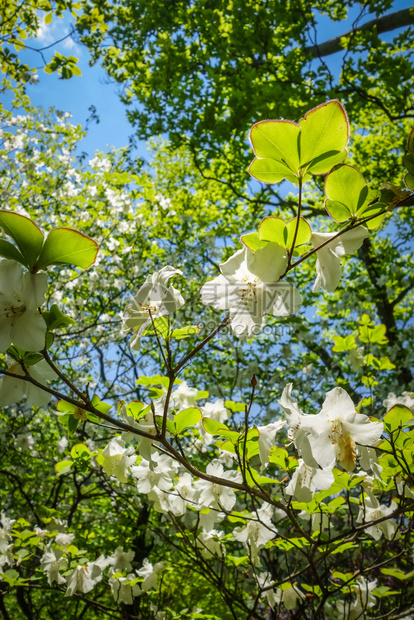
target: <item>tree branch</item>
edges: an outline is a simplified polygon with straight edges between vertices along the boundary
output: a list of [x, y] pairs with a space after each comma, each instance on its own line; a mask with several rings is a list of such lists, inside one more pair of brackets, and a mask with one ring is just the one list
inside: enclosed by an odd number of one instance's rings
[[327, 56], [339, 52], [347, 50], [341, 43], [341, 39], [359, 32], [376, 29], [377, 33], [379, 34], [414, 24], [414, 6], [391, 13], [390, 13], [374, 19], [356, 28], [322, 43], [306, 47], [304, 50], [314, 58], [318, 58], [322, 56]]

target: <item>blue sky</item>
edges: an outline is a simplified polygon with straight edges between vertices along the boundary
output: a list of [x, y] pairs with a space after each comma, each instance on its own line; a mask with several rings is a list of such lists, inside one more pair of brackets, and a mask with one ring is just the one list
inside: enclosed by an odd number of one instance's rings
[[[45, 74], [41, 65], [41, 57], [34, 52], [26, 52], [29, 63], [33, 66], [39, 66], [38, 74], [39, 80], [38, 84], [29, 88], [29, 94], [34, 105], [46, 108], [50, 106], [69, 112], [73, 115], [73, 122], [84, 124], [90, 114], [88, 110], [91, 105], [95, 105], [100, 120], [99, 124], [92, 123], [89, 128], [88, 135], [82, 142], [81, 149], [92, 156], [95, 150], [107, 150], [109, 146], [121, 147], [128, 144], [128, 138], [132, 131], [126, 117], [126, 111], [118, 96], [120, 86], [109, 82], [105, 72], [99, 65], [88, 66], [89, 53], [86, 48], [77, 44], [71, 37], [56, 46], [52, 44], [64, 36], [69, 30], [73, 18], [66, 17], [61, 19], [55, 17], [51, 25], [42, 25], [39, 31], [37, 40], [33, 42], [33, 47], [41, 48], [52, 45], [50, 49], [45, 51], [46, 57], [51, 57], [54, 49], [64, 54], [78, 57], [82, 76], [66, 80], [60, 80], [56, 74]], [[349, 17], [346, 22], [334, 23], [326, 18], [320, 18], [319, 43], [343, 33], [352, 27], [352, 22], [359, 13], [361, 6], [357, 4], [349, 12]], [[412, 0], [397, 0], [390, 11], [412, 6]], [[146, 156], [145, 144], [141, 142], [136, 155]], [[396, 33], [387, 33], [383, 38], [391, 38]], [[336, 57], [332, 55], [329, 59], [330, 67]], [[372, 19], [372, 15], [364, 20]]]

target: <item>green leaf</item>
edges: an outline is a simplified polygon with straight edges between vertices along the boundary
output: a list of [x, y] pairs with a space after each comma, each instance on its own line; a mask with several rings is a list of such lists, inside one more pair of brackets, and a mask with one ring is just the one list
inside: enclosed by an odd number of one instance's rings
[[281, 162], [266, 158], [267, 159], [255, 159], [250, 165], [248, 169], [249, 174], [259, 181], [271, 184], [278, 183], [285, 178], [292, 182], [296, 182], [296, 178], [285, 164]]
[[98, 396], [95, 393], [92, 398], [91, 404], [99, 411], [102, 413], [106, 413], [111, 409], [111, 405], [100, 400]]
[[94, 263], [96, 258], [99, 247], [94, 240], [80, 232], [69, 228], [59, 228], [51, 231], [47, 237], [37, 263], [37, 269], [43, 269], [49, 265], [62, 264], [67, 264], [85, 269]]
[[391, 568], [381, 568], [381, 573], [403, 581], [405, 581], [412, 578], [413, 574], [411, 573], [413, 572], [405, 573], [399, 569]]
[[48, 25], [52, 23], [53, 16], [53, 12], [50, 12], [46, 14], [44, 18], [44, 22], [47, 26]]
[[408, 189], [414, 191], [414, 175], [413, 175], [409, 173], [404, 177], [404, 182]]
[[79, 443], [79, 444], [74, 445], [71, 450], [71, 458], [76, 459], [90, 456], [90, 452], [86, 444]]
[[405, 154], [403, 158], [403, 165], [411, 175], [414, 175], [414, 154]]
[[352, 215], [352, 214], [348, 207], [340, 202], [329, 199], [325, 199], [325, 208], [331, 218], [338, 222], [343, 222], [349, 219]]
[[299, 122], [301, 128], [300, 139], [300, 164], [302, 168], [307, 167], [309, 172], [313, 169], [312, 174], [322, 174], [328, 172], [332, 167], [332, 161], [338, 162], [335, 158], [339, 157], [341, 162], [346, 156], [345, 148], [349, 137], [349, 126], [346, 113], [340, 102], [336, 100], [331, 100], [309, 111]]
[[131, 401], [127, 406], [127, 415], [132, 416], [136, 420], [138, 420], [146, 415], [151, 410], [151, 406], [139, 401]]
[[[309, 224], [304, 217], [300, 217], [299, 222], [297, 234], [295, 242], [295, 247], [302, 245], [306, 243], [310, 240], [311, 236], [311, 228]], [[288, 222], [286, 226], [287, 234], [286, 247], [291, 248], [293, 241], [297, 224], [297, 218], [294, 218]]]
[[42, 315], [46, 323], [48, 330], [59, 329], [76, 323], [76, 321], [70, 317], [62, 313], [56, 304], [53, 304], [49, 311], [42, 312]]
[[223, 423], [204, 417], [202, 420], [202, 423], [205, 430], [212, 435], [218, 435], [224, 437], [229, 440], [233, 443], [236, 443], [240, 436], [240, 433], [232, 431]]
[[195, 336], [199, 333], [200, 329], [200, 327], [196, 325], [189, 325], [182, 328], [174, 329], [171, 333], [171, 337], [176, 339], [178, 340], [190, 337], [194, 337]]
[[311, 161], [310, 165], [306, 169], [306, 173], [314, 175], [325, 174], [330, 171], [334, 167], [339, 164], [343, 162], [347, 155], [346, 148], [342, 152], [334, 152], [334, 151], [322, 154]]
[[139, 376], [136, 382], [138, 385], [151, 386], [162, 386], [168, 389], [169, 381], [168, 377], [164, 377], [160, 375], [155, 375], [150, 377], [144, 376]]
[[287, 451], [283, 448], [277, 446], [273, 446], [269, 453], [269, 462], [274, 464], [280, 469], [287, 471], [290, 467]]
[[272, 216], [264, 218], [259, 226], [258, 235], [261, 241], [273, 242], [285, 247], [285, 241], [284, 232], [286, 227], [284, 221], [280, 218]]
[[258, 249], [266, 246], [267, 242], [260, 240], [258, 233], [254, 232], [241, 236], [241, 240], [244, 245], [249, 249], [254, 252]]
[[384, 419], [385, 429], [390, 432], [394, 431], [403, 426], [407, 422], [413, 418], [413, 414], [409, 408], [403, 405], [396, 404], [385, 414]]
[[238, 403], [230, 400], [226, 400], [224, 404], [226, 408], [230, 410], [232, 413], [241, 412], [245, 412], [246, 408], [246, 404], [244, 403]]
[[[69, 434], [72, 434], [76, 431], [78, 426], [80, 422], [80, 418], [75, 418], [74, 415], [69, 415], [67, 419], [67, 426]], [[60, 417], [58, 421], [61, 421]]]
[[[365, 225], [371, 230], [378, 228], [382, 223], [387, 213], [387, 208], [385, 204], [377, 202], [373, 204], [369, 204], [362, 208], [358, 210], [358, 217], [362, 219], [368, 218], [372, 218], [365, 222]], [[372, 217], [378, 214], [377, 217]]]
[[169, 339], [170, 335], [170, 321], [169, 316], [162, 316], [154, 319], [152, 323], [143, 331], [143, 336], [150, 335], [154, 335], [156, 333], [165, 340]]
[[407, 145], [407, 149], [410, 154], [414, 155], [414, 128], [413, 128], [410, 133], [408, 138]]
[[[351, 216], [356, 215], [358, 210], [369, 200], [369, 192], [364, 177], [355, 167], [348, 165], [338, 165], [327, 176], [325, 182], [325, 193], [328, 199], [338, 203], [349, 210]], [[329, 213], [327, 202], [325, 200], [325, 207]], [[329, 207], [335, 209], [330, 201]]]
[[55, 465], [55, 469], [58, 475], [62, 475], [68, 472], [71, 468], [74, 463], [72, 463], [74, 462], [69, 460], [65, 460], [60, 462]]
[[[166, 422], [166, 429], [169, 433], [173, 435], [177, 434], [175, 426], [174, 421], [167, 419]], [[162, 428], [163, 418], [162, 416], [157, 415], [156, 418], [157, 423], [160, 430]]]
[[336, 352], [340, 352], [349, 351], [356, 348], [355, 338], [353, 335], [349, 335], [345, 337], [339, 336], [335, 336], [333, 337], [335, 344], [332, 349], [332, 350]]
[[356, 548], [358, 545], [354, 543], [350, 542], [345, 543], [341, 544], [340, 545], [331, 551], [331, 555], [340, 554], [350, 549]]
[[32, 268], [42, 249], [44, 241], [43, 234], [33, 221], [22, 215], [7, 211], [0, 211], [0, 225], [8, 236], [13, 238], [17, 245], [24, 259], [24, 263], [27, 267]]
[[[290, 248], [292, 245], [297, 223], [297, 218], [294, 218], [286, 224], [282, 219], [272, 216], [264, 218], [260, 224], [258, 234], [261, 241], [273, 242], [278, 244], [283, 247]], [[302, 217], [300, 217], [295, 246], [298, 246], [308, 242], [311, 236], [311, 229], [309, 223]]]
[[379, 586], [381, 587], [377, 587], [372, 590], [372, 595], [377, 598], [380, 598], [388, 596], [394, 596], [400, 593], [399, 591], [395, 590], [393, 590], [387, 586]]
[[[285, 169], [291, 176], [299, 174], [299, 150], [298, 146], [299, 140], [300, 126], [294, 122], [282, 120], [270, 120], [256, 123], [252, 128], [250, 134], [250, 138], [256, 157], [262, 159], [273, 160], [276, 171], [277, 167], [276, 162], [280, 165], [280, 170]], [[285, 176], [284, 171], [279, 181]], [[249, 170], [251, 174], [255, 175]]]
[[0, 239], [0, 256], [1, 256], [7, 259], [14, 260], [24, 265], [25, 263], [25, 259], [16, 247], [9, 242], [3, 239]]
[[194, 425], [201, 421], [202, 415], [200, 409], [193, 407], [192, 408], [188, 408], [180, 412], [174, 417], [175, 428], [177, 435], [183, 431], [189, 427]]

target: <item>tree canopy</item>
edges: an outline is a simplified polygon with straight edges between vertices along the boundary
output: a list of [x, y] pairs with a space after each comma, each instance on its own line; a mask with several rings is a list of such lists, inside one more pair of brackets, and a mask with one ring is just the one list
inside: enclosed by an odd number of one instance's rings
[[[1, 108], [0, 183], [0, 351], [0, 616], [10, 619], [231, 620], [413, 618], [413, 328], [412, 211], [414, 204], [414, 139], [412, 101], [412, 10], [393, 7], [391, 1], [361, 3], [356, 20], [328, 42], [319, 34], [325, 19], [340, 25], [355, 4], [347, 1], [235, 2], [88, 2], [7, 4], [2, 13], [3, 88], [15, 99]], [[78, 148], [85, 131], [64, 111], [35, 109], [24, 91], [31, 69], [21, 60], [19, 39], [35, 35], [42, 16], [48, 21], [69, 9], [82, 40], [122, 88], [135, 136], [148, 138], [148, 162], [134, 157], [132, 145], [84, 156]], [[76, 58], [55, 54], [44, 72], [57, 71], [62, 79], [77, 79]]]

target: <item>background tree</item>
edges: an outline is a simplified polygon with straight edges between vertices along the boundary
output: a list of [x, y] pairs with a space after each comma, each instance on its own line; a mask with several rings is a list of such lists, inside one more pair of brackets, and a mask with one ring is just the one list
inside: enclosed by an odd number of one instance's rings
[[[78, 23], [95, 55], [102, 55], [111, 76], [128, 81], [127, 100], [145, 99], [131, 119], [141, 123], [141, 136], [168, 132], [169, 142], [154, 140], [150, 164], [134, 160], [129, 149], [96, 154], [88, 163], [74, 154], [83, 129], [71, 126], [66, 114], [36, 110], [22, 97], [18, 116], [2, 110], [1, 193], [6, 209], [32, 217], [46, 231], [59, 226], [75, 227], [101, 244], [98, 262], [86, 272], [64, 267], [51, 271], [48, 309], [55, 303], [72, 319], [54, 330], [53, 358], [69, 381], [117, 407], [119, 399], [147, 402], [166, 395], [162, 378], [163, 360], [154, 335], [143, 336], [140, 353], [131, 352], [128, 338], [120, 334], [121, 313], [148, 274], [170, 263], [184, 271], [175, 281], [187, 301], [174, 320], [178, 326], [198, 320], [200, 334], [175, 343], [175, 353], [185, 356], [222, 317], [199, 302], [200, 287], [234, 251], [240, 234], [256, 229], [262, 217], [272, 214], [288, 219], [295, 214], [296, 194], [247, 181], [246, 164], [253, 157], [245, 137], [251, 123], [273, 115], [295, 118], [331, 95], [344, 100], [355, 129], [349, 155], [376, 190], [384, 180], [402, 187], [401, 157], [411, 126], [409, 29], [393, 43], [382, 43], [373, 28], [356, 30], [347, 37], [347, 52], [338, 83], [324, 63], [308, 65], [317, 52], [310, 38], [315, 20], [312, 8], [340, 21], [349, 3], [234, 4], [96, 4], [87, 2]], [[254, 495], [239, 496], [236, 511], [208, 537], [201, 526], [206, 517], [189, 508], [183, 516], [161, 507], [162, 500], [144, 492], [133, 477], [111, 476], [102, 453], [114, 430], [78, 419], [76, 431], [55, 420], [56, 400], [47, 407], [14, 406], [2, 411], [1, 450], [2, 505], [0, 611], [5, 618], [46, 618], [60, 613], [64, 599], [65, 618], [231, 618], [324, 617], [351, 618], [370, 612], [373, 577], [378, 578], [375, 614], [391, 618], [411, 613], [412, 479], [412, 438], [407, 427], [405, 453], [397, 442], [409, 414], [389, 416], [387, 432], [394, 435], [398, 463], [384, 456], [382, 481], [361, 480], [337, 468], [331, 497], [321, 490], [312, 504], [292, 500], [292, 521], [276, 510], [269, 516]], [[378, 416], [398, 400], [412, 407], [412, 369], [412, 331], [411, 207], [401, 203], [372, 243], [365, 242], [357, 259], [348, 260], [344, 269], [347, 285], [325, 295], [310, 292], [315, 275], [314, 261], [307, 261], [295, 279], [304, 299], [304, 316], [268, 319], [268, 330], [246, 344], [224, 330], [182, 372], [180, 407], [197, 404], [205, 413], [218, 396], [227, 401], [228, 427], [236, 434], [244, 431], [246, 404], [253, 398], [249, 422], [274, 422], [282, 413], [277, 401], [289, 380], [300, 393], [300, 405], [314, 412], [334, 385], [346, 387], [363, 413]], [[398, 524], [403, 534], [374, 541], [357, 522], [360, 504], [369, 513], [369, 503], [361, 491], [374, 489], [381, 502], [379, 524]], [[228, 468], [220, 435], [206, 452], [202, 427], [178, 438], [201, 471], [220, 453]], [[269, 487], [276, 503], [298, 464], [292, 447], [275, 449], [268, 473], [281, 481]], [[49, 583], [52, 571], [69, 580], [74, 566], [97, 572], [97, 584], [90, 593], [78, 589], [74, 597], [61, 598], [69, 583]], [[142, 592], [130, 605], [119, 599], [101, 555], [126, 579], [129, 561]], [[302, 209], [316, 229], [328, 221], [323, 205], [323, 179], [315, 178]], [[348, 537], [338, 553], [322, 555], [317, 546], [327, 544], [317, 519], [327, 519], [334, 546]], [[256, 551], [241, 531], [249, 524], [272, 535]], [[270, 580], [262, 583], [257, 557], [280, 588], [278, 607]], [[375, 6], [377, 31], [383, 28], [388, 2]], [[147, 560], [156, 586], [143, 590]], [[44, 552], [49, 547], [63, 551], [48, 563]], [[249, 463], [255, 472], [262, 467], [257, 452]], [[118, 564], [119, 548], [134, 556]], [[408, 78], [396, 86], [392, 77], [399, 71]], [[397, 24], [406, 26], [412, 15], [405, 11]], [[389, 516], [398, 497], [398, 522]], [[11, 360], [3, 359], [3, 372]]]

